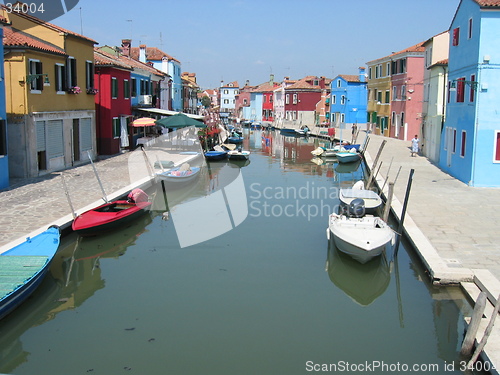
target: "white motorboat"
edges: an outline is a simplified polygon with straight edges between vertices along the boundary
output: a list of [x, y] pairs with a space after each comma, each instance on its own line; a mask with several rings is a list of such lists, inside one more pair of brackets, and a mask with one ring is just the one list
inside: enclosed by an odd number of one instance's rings
[[339, 250], [349, 255], [359, 262], [364, 264], [373, 258], [382, 254], [388, 244], [394, 240], [394, 231], [381, 218], [371, 215], [366, 215], [362, 217], [350, 217], [333, 213], [329, 217], [329, 227], [327, 230], [327, 237], [330, 238], [330, 232], [333, 236], [335, 244]]
[[364, 200], [365, 206], [365, 212], [370, 213], [375, 213], [376, 209], [381, 206], [383, 202], [380, 196], [375, 192], [371, 190], [366, 190], [363, 181], [359, 180], [354, 184], [352, 188], [341, 188], [339, 194], [339, 198], [342, 204], [349, 206], [354, 199], [360, 198]]

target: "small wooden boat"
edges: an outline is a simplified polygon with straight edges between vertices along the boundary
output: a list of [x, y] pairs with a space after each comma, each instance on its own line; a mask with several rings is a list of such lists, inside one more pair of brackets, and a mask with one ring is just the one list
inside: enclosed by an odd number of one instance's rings
[[377, 208], [381, 206], [383, 202], [380, 196], [375, 192], [371, 190], [366, 190], [363, 181], [359, 180], [354, 184], [352, 188], [341, 188], [339, 194], [339, 198], [342, 204], [346, 206], [349, 206], [353, 200], [359, 198], [363, 199], [365, 206], [365, 213], [375, 213]]
[[200, 167], [188, 167], [190, 166], [185, 167], [181, 166], [181, 167], [174, 168], [165, 172], [157, 173], [157, 177], [162, 180], [178, 184], [189, 182], [195, 179], [199, 176], [201, 169]]
[[348, 150], [350, 151], [337, 152], [336, 156], [339, 163], [352, 163], [357, 161], [361, 159], [361, 154], [356, 151], [355, 149]]
[[129, 200], [120, 200], [109, 202], [85, 212], [75, 218], [72, 224], [72, 229], [82, 236], [93, 236], [119, 228], [135, 219], [146, 212], [150, 208], [151, 204], [148, 200], [148, 196], [141, 189], [134, 189], [129, 195]]
[[[389, 243], [394, 240], [394, 233], [390, 227], [379, 217], [371, 215], [364, 215], [364, 207], [362, 213], [356, 214], [358, 207], [352, 203], [348, 214], [340, 214], [332, 213], [329, 217], [329, 226], [327, 230], [327, 238], [330, 239], [330, 234], [333, 235], [334, 242], [339, 250], [349, 255], [354, 259], [361, 263], [365, 263], [381, 254]], [[352, 205], [355, 208], [351, 211]]]
[[290, 135], [294, 136], [298, 134], [297, 133], [295, 129], [291, 128], [283, 128], [279, 130], [282, 135]]
[[231, 150], [233, 151], [228, 151], [228, 158], [231, 160], [248, 160], [248, 159], [250, 155], [250, 151], [245, 151], [235, 150]]
[[208, 151], [204, 153], [206, 160], [211, 161], [217, 161], [226, 159], [228, 155], [227, 151]]
[[31, 238], [27, 237], [26, 241], [1, 254], [0, 255], [0, 320], [11, 312], [29, 297], [34, 290], [40, 285], [50, 266], [52, 260], [57, 251], [60, 241], [60, 231], [58, 226], [52, 226], [45, 231]]
[[235, 144], [239, 144], [243, 142], [243, 137], [237, 136], [230, 136], [232, 137], [228, 137], [227, 142]]

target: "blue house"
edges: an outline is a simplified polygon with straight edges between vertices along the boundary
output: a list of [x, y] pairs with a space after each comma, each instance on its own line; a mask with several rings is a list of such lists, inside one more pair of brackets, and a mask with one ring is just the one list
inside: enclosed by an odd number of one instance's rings
[[331, 83], [330, 108], [330, 122], [333, 124], [345, 124], [345, 128], [350, 129], [353, 124], [357, 124], [358, 129], [366, 129], [367, 111], [367, 85], [364, 67], [359, 67], [359, 75], [340, 75], [334, 78]]
[[441, 139], [439, 166], [445, 171], [466, 184], [479, 187], [500, 187], [500, 114], [497, 107], [500, 102], [500, 56], [498, 52], [498, 42], [500, 38], [500, 1], [482, 0], [461, 0], [450, 26], [449, 64], [446, 117]]
[[[3, 42], [0, 46], [0, 54], [1, 58], [0, 71], [0, 137], [0, 189], [8, 188], [9, 184], [9, 173], [7, 149], [7, 126], [6, 119], [7, 117], [6, 112], [5, 81], [3, 57], [4, 55]], [[0, 39], [3, 39], [3, 27], [4, 23], [0, 21]]]

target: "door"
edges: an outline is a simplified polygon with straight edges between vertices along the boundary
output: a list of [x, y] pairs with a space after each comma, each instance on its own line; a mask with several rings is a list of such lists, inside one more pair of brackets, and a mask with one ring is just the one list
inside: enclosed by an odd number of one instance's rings
[[72, 139], [73, 147], [73, 164], [76, 162], [80, 161], [80, 128], [79, 119], [73, 119]]

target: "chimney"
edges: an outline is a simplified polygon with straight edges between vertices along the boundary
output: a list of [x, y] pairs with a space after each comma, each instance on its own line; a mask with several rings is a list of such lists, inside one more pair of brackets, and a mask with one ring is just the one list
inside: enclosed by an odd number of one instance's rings
[[130, 57], [131, 39], [122, 39], [122, 45], [121, 43], [122, 51], [122, 55], [128, 57]]
[[359, 67], [359, 78], [360, 82], [366, 82], [365, 67]]
[[274, 74], [270, 74], [270, 78], [269, 83], [272, 87], [274, 83]]
[[321, 89], [324, 89], [326, 85], [325, 82], [325, 77], [323, 76], [321, 76], [319, 81], [319, 85]]
[[146, 63], [146, 45], [142, 44], [139, 47], [139, 61], [143, 63]]
[[246, 80], [245, 85], [245, 86], [249, 86], [249, 80]]
[[221, 80], [221, 84], [220, 87], [223, 87], [224, 85], [223, 80]]

